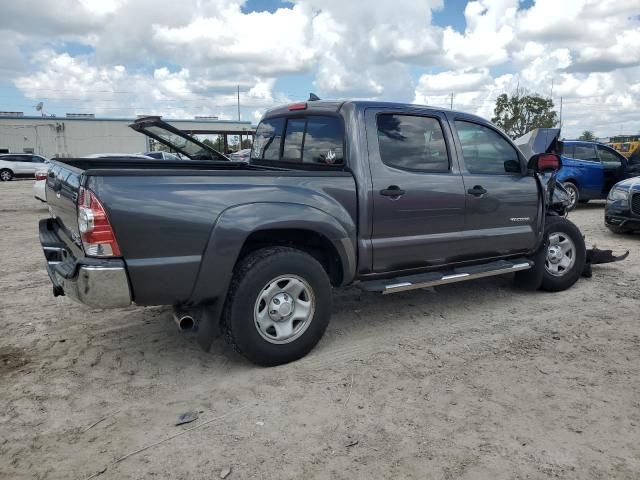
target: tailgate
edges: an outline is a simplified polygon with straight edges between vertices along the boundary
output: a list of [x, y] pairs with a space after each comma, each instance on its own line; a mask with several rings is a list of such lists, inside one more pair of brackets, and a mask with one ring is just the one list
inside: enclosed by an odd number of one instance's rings
[[59, 231], [76, 245], [80, 246], [80, 240], [77, 217], [77, 201], [81, 178], [83, 170], [57, 161], [53, 161], [49, 169], [46, 182], [46, 195], [50, 212], [55, 221]]

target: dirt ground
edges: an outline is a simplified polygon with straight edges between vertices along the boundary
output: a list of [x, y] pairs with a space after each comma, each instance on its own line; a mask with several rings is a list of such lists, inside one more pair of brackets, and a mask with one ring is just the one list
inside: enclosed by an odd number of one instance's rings
[[[227, 479], [371, 479], [529, 479], [564, 478], [587, 479], [640, 479], [640, 236], [615, 236], [603, 227], [603, 203], [584, 205], [569, 216], [585, 232], [589, 244], [632, 252], [626, 262], [595, 267], [593, 279], [582, 279], [571, 290], [559, 294], [522, 292], [513, 288], [509, 278], [493, 278], [382, 297], [352, 288], [336, 292], [332, 322], [323, 340], [308, 357], [287, 366], [257, 369], [218, 340], [211, 354], [200, 351], [193, 334], [178, 333], [168, 308], [131, 308], [115, 311], [92, 310], [65, 298], [53, 298], [37, 236], [37, 220], [48, 215], [47, 208], [33, 198], [30, 180], [0, 184], [0, 250], [4, 258], [0, 279], [0, 318], [4, 327], [0, 342], [0, 478], [5, 479], [215, 479], [228, 474]], [[191, 424], [174, 426], [180, 413], [198, 411], [200, 418]]]

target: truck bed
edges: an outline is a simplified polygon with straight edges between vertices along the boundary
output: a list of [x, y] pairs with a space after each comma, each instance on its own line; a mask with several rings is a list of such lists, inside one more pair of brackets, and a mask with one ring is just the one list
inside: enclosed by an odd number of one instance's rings
[[70, 253], [81, 261], [84, 254], [79, 238], [77, 215], [77, 202], [80, 186], [87, 188], [96, 195], [104, 207], [115, 234], [125, 263], [134, 301], [141, 305], [175, 304], [201, 302], [215, 292], [206, 281], [197, 282], [211, 261], [223, 270], [224, 256], [231, 258], [234, 251], [242, 248], [243, 237], [241, 231], [250, 229], [255, 218], [263, 219], [268, 209], [272, 228], [290, 228], [295, 225], [291, 211], [295, 209], [306, 218], [324, 215], [331, 219], [348, 237], [355, 252], [357, 211], [356, 187], [352, 173], [339, 170], [310, 171], [272, 168], [235, 162], [194, 161], [170, 162], [159, 160], [122, 159], [66, 159], [53, 161], [47, 180], [47, 196], [54, 222], [51, 227], [67, 246]]

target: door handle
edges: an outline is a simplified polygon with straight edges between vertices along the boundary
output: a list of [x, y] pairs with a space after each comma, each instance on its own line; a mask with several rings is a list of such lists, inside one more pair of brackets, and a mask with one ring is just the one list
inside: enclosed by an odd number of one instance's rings
[[398, 186], [396, 185], [391, 185], [385, 189], [380, 190], [380, 194], [384, 196], [395, 197], [399, 197], [405, 194], [405, 191]]
[[488, 191], [481, 186], [477, 185], [472, 188], [467, 190], [468, 193], [475, 196], [481, 196], [487, 193], [487, 192]]

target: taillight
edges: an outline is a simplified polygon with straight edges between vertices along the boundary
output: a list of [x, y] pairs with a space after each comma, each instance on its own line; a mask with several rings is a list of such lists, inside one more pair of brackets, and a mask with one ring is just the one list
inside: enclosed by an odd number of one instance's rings
[[35, 175], [35, 180], [37, 181], [46, 180], [47, 176], [47, 172], [46, 171], [44, 172], [36, 172]]
[[94, 193], [80, 186], [78, 204], [78, 224], [82, 242], [86, 255], [90, 256], [103, 257], [120, 256], [121, 253], [112, 228], [104, 208]]

